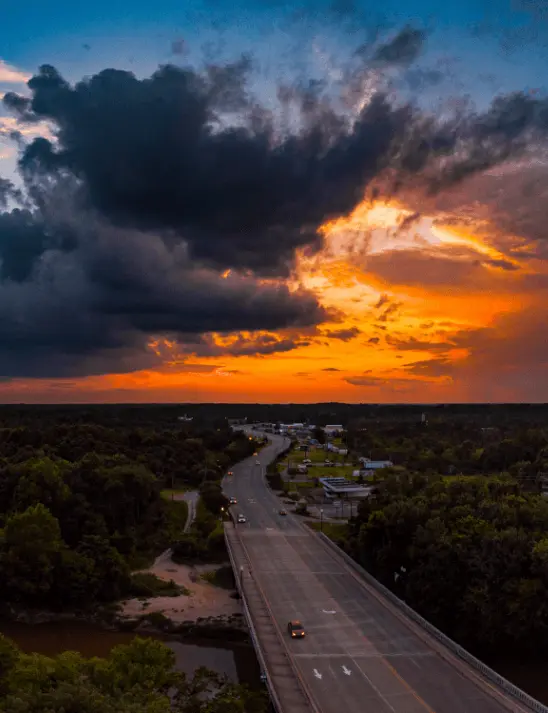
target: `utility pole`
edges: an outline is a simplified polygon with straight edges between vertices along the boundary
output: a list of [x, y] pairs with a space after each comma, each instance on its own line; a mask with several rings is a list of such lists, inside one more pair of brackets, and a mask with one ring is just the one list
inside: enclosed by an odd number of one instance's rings
[[320, 531], [323, 532], [323, 508], [320, 508]]

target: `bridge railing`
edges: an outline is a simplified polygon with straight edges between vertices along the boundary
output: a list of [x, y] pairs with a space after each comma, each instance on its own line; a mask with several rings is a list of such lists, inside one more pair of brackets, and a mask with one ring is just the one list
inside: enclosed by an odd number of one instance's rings
[[548, 713], [548, 707], [538, 701], [497, 673], [450, 638], [425, 619], [374, 577], [323, 533], [317, 533], [321, 540], [332, 550], [337, 552], [352, 569], [377, 591], [394, 605], [410, 619], [416, 623], [458, 657], [474, 669], [479, 672], [489, 681], [497, 686], [503, 691], [522, 703], [532, 710], [538, 713]]
[[270, 697], [273, 705], [277, 713], [283, 713], [281, 705], [271, 679], [269, 675], [261, 645], [255, 629], [252, 616], [248, 605], [243, 583], [243, 577], [234, 556], [230, 539], [225, 530], [225, 540], [230, 561], [233, 570], [237, 588], [240, 595], [246, 621], [247, 621], [252, 641], [259, 663], [261, 671], [265, 678]]

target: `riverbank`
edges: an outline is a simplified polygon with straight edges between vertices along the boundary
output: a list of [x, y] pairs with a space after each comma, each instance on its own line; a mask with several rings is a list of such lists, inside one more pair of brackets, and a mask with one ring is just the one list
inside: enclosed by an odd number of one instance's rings
[[114, 647], [124, 644], [128, 644], [137, 636], [156, 639], [161, 641], [174, 651], [176, 658], [176, 668], [192, 676], [197, 667], [204, 666], [228, 677], [234, 681], [256, 687], [260, 686], [260, 671], [253, 648], [249, 643], [198, 638], [182, 638], [177, 635], [137, 632], [110, 631], [82, 621], [57, 621], [33, 625], [0, 618], [0, 632], [14, 641], [22, 651], [29, 654], [34, 653], [50, 656], [55, 656], [66, 651], [76, 651], [86, 658], [97, 657], [106, 658]]
[[176, 625], [189, 622], [215, 618], [231, 620], [242, 615], [242, 606], [234, 590], [212, 584], [213, 575], [223, 565], [188, 565], [175, 563], [171, 558], [171, 552], [169, 548], [157, 558], [151, 567], [142, 571], [153, 574], [160, 579], [167, 582], [171, 580], [184, 592], [176, 597], [143, 597], [123, 600], [120, 605], [119, 619], [132, 620], [154, 613], [161, 614]]

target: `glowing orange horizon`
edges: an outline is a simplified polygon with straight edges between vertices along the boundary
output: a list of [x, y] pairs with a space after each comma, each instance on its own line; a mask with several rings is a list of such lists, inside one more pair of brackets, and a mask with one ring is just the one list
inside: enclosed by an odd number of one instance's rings
[[[149, 346], [162, 362], [154, 369], [127, 374], [112, 374], [60, 380], [17, 380], [0, 385], [0, 392], [5, 402], [204, 401], [251, 402], [324, 401], [373, 402], [470, 400], [470, 389], [447, 374], [421, 375], [415, 364], [444, 355], [444, 363], [460, 368], [467, 361], [466, 333], [493, 324], [501, 314], [518, 312], [534, 302], [535, 297], [522, 289], [525, 272], [517, 257], [508, 258], [487, 242], [488, 231], [484, 224], [473, 234], [460, 226], [444, 225], [442, 219], [424, 216], [405, 224], [413, 212], [393, 201], [380, 200], [360, 203], [349, 216], [328, 222], [320, 228], [326, 244], [319, 256], [299, 256], [294, 285], [302, 285], [315, 293], [322, 304], [343, 314], [341, 322], [322, 325], [302, 337], [309, 344], [290, 351], [261, 356], [230, 356], [231, 338], [214, 337], [216, 343], [229, 351], [216, 357], [178, 356], [175, 342], [155, 338]], [[442, 261], [452, 258], [477, 271], [478, 279], [474, 285], [434, 282], [429, 275], [400, 275], [394, 267], [396, 258], [403, 255]], [[346, 330], [360, 329], [354, 338], [345, 337]], [[451, 338], [458, 334], [459, 345], [451, 347]], [[281, 330], [279, 339], [296, 330]]]

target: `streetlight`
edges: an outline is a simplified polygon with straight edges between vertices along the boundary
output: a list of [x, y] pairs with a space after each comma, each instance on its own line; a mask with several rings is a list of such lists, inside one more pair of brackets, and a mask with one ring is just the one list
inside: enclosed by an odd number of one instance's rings
[[320, 508], [320, 531], [323, 532], [323, 508]]

